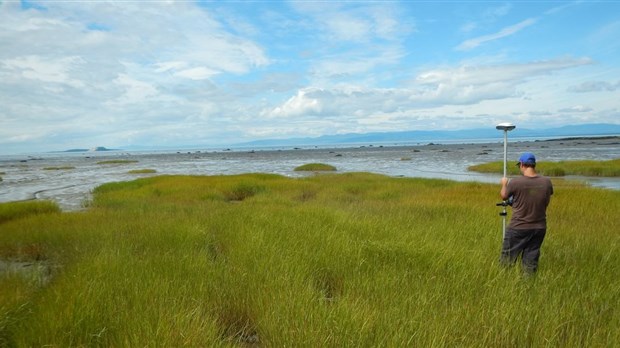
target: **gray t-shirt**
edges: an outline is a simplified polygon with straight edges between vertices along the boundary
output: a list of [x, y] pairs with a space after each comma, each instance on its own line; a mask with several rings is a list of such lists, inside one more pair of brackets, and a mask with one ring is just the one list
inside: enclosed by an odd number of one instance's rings
[[513, 202], [512, 207], [513, 213], [508, 227], [512, 229], [539, 229], [546, 228], [546, 209], [550, 201], [550, 197], [553, 193], [553, 187], [549, 178], [542, 176], [529, 177], [527, 176], [522, 176], [509, 180], [507, 187], [508, 196], [513, 196]]

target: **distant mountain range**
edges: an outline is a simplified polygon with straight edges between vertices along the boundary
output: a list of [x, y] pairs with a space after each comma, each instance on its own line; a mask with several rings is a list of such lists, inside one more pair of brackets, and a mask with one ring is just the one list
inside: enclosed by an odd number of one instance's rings
[[[434, 141], [440, 142], [445, 141], [460, 141], [490, 139], [503, 139], [503, 133], [494, 127], [484, 128], [443, 131], [439, 130], [431, 131], [408, 131], [340, 134], [336, 135], [327, 135], [311, 138], [268, 139], [242, 143], [234, 145], [243, 147], [258, 146], [297, 146], [320, 145], [353, 144], [382, 143], [414, 143]], [[583, 124], [581, 125], [569, 125], [555, 128], [541, 129], [533, 129], [517, 128], [509, 133], [510, 138], [546, 138], [569, 137], [594, 136], [620, 135], [620, 124]]]

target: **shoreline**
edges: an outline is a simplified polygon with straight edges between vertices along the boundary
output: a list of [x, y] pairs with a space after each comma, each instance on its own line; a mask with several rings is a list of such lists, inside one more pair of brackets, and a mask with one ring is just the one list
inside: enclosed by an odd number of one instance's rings
[[[474, 139], [461, 139], [452, 141], [446, 140], [400, 142], [393, 142], [326, 144], [287, 146], [260, 146], [252, 147], [248, 146], [238, 147], [194, 147], [167, 149], [134, 150], [118, 149], [107, 149], [103, 151], [70, 151], [72, 150], [14, 154], [0, 154], [0, 162], [13, 161], [18, 158], [22, 161], [43, 160], [47, 158], [63, 156], [104, 158], [109, 157], [147, 155], [176, 155], [190, 154], [197, 155], [202, 154], [260, 152], [277, 151], [275, 152], [295, 151], [373, 149], [398, 148], [424, 148], [430, 146], [441, 146], [451, 148], [456, 148], [464, 146], [491, 146], [499, 143], [503, 144], [503, 138], [497, 138], [497, 140], [485, 139], [478, 141]], [[582, 141], [601, 141], [608, 142], [608, 145], [620, 145], [620, 135], [604, 135], [600, 136], [582, 136], [555, 138], [508, 138], [508, 144], [525, 144], [529, 145], [542, 142], [547, 143], [554, 143], [567, 142], [581, 144]]]

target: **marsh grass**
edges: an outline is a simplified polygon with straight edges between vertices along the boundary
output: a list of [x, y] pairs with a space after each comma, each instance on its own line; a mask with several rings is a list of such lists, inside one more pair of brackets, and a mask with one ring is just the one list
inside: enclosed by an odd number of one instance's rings
[[308, 163], [294, 168], [295, 171], [335, 171], [338, 169], [337, 168], [331, 165], [322, 163]]
[[13, 346], [493, 346], [611, 346], [620, 340], [620, 277], [619, 192], [592, 188], [554, 179], [555, 191], [549, 211], [549, 228], [537, 277], [524, 279], [518, 267], [501, 269], [497, 262], [501, 239], [497, 185], [389, 177], [362, 173], [345, 173], [295, 179], [263, 174], [206, 177], [160, 176], [97, 187], [90, 209], [79, 213], [28, 214], [1, 222], [0, 250], [16, 250], [32, 244], [51, 262], [61, 265], [47, 284], [32, 283], [15, 274], [0, 274], [0, 345]]
[[154, 169], [138, 169], [136, 170], [131, 170], [127, 172], [130, 174], [150, 174], [158, 172]]
[[71, 170], [76, 168], [73, 166], [58, 166], [56, 167], [46, 167], [42, 169], [44, 170]]
[[266, 187], [263, 185], [250, 182], [242, 182], [235, 185], [228, 189], [223, 192], [224, 195], [228, 201], [242, 201], [266, 190]]
[[[602, 177], [616, 177], [620, 176], [620, 159], [613, 159], [615, 160], [603, 161], [585, 160], [577, 161], [542, 162], [536, 165], [537, 172], [547, 176], [559, 176], [572, 175]], [[495, 173], [499, 174], [503, 173], [503, 161], [497, 161], [495, 162], [485, 163], [468, 167], [468, 170], [486, 173]], [[513, 164], [516, 162], [509, 162], [507, 166], [508, 175], [516, 175], [520, 174], [519, 169]]]
[[137, 160], [103, 160], [105, 161], [100, 161], [96, 163], [99, 164], [104, 165], [107, 164], [128, 164], [140, 162]]
[[43, 214], [60, 213], [60, 209], [53, 201], [23, 201], [25, 202], [4, 203], [0, 203], [0, 224], [8, 221], [25, 217], [31, 215]]

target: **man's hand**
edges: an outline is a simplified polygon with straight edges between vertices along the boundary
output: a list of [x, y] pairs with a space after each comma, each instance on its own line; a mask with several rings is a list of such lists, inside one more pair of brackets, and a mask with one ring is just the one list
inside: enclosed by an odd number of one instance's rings
[[502, 177], [501, 181], [501, 185], [502, 185], [500, 193], [500, 197], [504, 200], [508, 199], [507, 189], [507, 185], [509, 180], [507, 177]]

